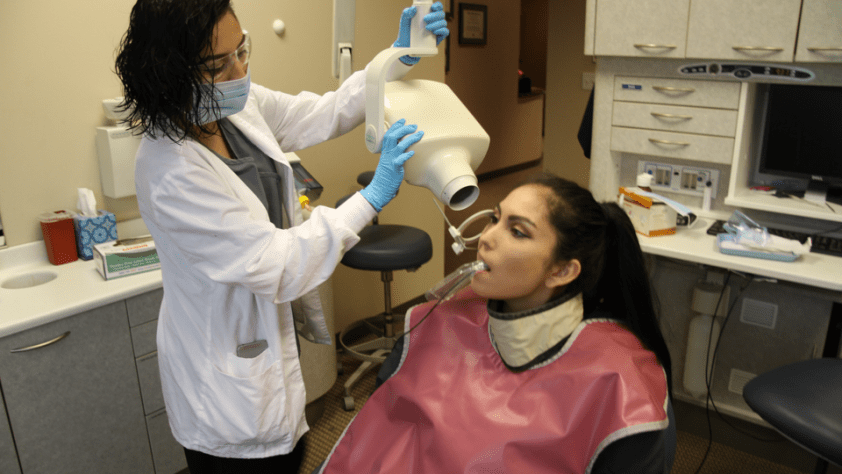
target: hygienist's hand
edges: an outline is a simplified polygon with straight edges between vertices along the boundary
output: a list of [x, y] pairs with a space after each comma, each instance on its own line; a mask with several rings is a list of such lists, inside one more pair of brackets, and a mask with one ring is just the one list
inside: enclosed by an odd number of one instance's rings
[[[436, 35], [436, 43], [437, 45], [449, 35], [449, 30], [445, 18], [445, 14], [443, 10], [443, 6], [441, 2], [434, 2], [431, 7], [430, 12], [423, 18], [426, 24], [425, 28], [429, 31]], [[413, 6], [404, 9], [400, 21], [400, 25], [398, 38], [393, 45], [395, 47], [410, 47], [410, 39], [411, 21], [417, 11], [417, 7]], [[400, 61], [407, 65], [414, 65], [421, 59], [407, 55], [400, 57]]]
[[406, 151], [409, 147], [420, 140], [423, 135], [423, 131], [417, 131], [417, 125], [406, 125], [404, 119], [400, 119], [384, 134], [380, 159], [371, 182], [360, 192], [363, 196], [378, 212], [395, 197], [404, 177], [404, 163], [414, 155], [415, 151]]

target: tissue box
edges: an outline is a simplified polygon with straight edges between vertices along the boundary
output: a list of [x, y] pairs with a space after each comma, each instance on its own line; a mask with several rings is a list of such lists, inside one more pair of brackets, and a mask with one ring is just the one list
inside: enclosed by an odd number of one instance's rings
[[93, 247], [97, 244], [113, 241], [118, 239], [115, 214], [104, 210], [98, 210], [99, 214], [97, 217], [86, 217], [82, 215], [77, 215], [73, 217], [76, 236], [76, 244], [79, 257], [84, 260], [91, 260], [94, 256]]
[[629, 217], [636, 231], [645, 236], [649, 237], [675, 234], [677, 212], [665, 204], [644, 196], [639, 195], [624, 187], [620, 187], [619, 191], [622, 196], [622, 207]]
[[160, 263], [152, 236], [147, 236], [123, 241], [101, 243], [94, 246], [94, 258], [98, 271], [107, 280], [134, 274], [160, 269]]

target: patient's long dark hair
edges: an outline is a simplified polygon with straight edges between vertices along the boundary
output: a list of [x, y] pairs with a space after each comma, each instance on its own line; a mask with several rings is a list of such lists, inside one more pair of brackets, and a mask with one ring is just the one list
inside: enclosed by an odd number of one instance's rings
[[161, 134], [178, 143], [188, 136], [212, 133], [206, 126], [194, 127], [200, 118], [198, 104], [202, 103], [200, 95], [206, 92], [199, 86], [203, 82], [201, 64], [203, 60], [202, 53], [211, 48], [214, 27], [225, 14], [233, 11], [230, 0], [138, 0], [131, 12], [128, 29], [121, 41], [116, 60], [116, 72], [122, 83], [125, 100], [123, 108], [132, 110], [127, 122], [131, 128], [155, 137]]
[[597, 310], [607, 311], [615, 319], [621, 321], [654, 353], [666, 372], [669, 388], [671, 393], [671, 359], [667, 346], [660, 330], [642, 253], [632, 224], [625, 212], [614, 202], [599, 204], [590, 192], [573, 182], [544, 172], [529, 179], [521, 185], [538, 185], [547, 189], [549, 217], [557, 232], [557, 243], [554, 257], [556, 261], [579, 260], [582, 268], [579, 277], [564, 288], [565, 293], [583, 293], [586, 318]]

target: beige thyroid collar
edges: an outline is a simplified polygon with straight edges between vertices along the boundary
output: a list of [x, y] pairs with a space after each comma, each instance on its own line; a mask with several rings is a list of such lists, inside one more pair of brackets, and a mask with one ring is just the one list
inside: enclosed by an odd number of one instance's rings
[[582, 295], [579, 294], [562, 303], [551, 307], [543, 311], [539, 308], [537, 313], [524, 312], [524, 315], [489, 312], [489, 331], [497, 352], [509, 367], [523, 367], [570, 335], [583, 319], [583, 306]]

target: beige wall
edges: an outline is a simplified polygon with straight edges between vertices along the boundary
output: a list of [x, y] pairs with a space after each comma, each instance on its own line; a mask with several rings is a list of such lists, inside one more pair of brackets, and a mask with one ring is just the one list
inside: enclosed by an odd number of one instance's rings
[[590, 171], [590, 160], [585, 158], [577, 139], [577, 134], [588, 99], [590, 91], [581, 89], [582, 72], [593, 72], [595, 68], [592, 58], [583, 55], [584, 45], [585, 1], [567, 1], [549, 0], [549, 18], [547, 64], [547, 91], [545, 120], [544, 169], [572, 180], [585, 187], [589, 187]]
[[469, 3], [487, 5], [487, 45], [460, 45], [458, 41], [459, 2], [454, 2], [454, 20], [450, 24], [451, 32], [450, 71], [447, 75], [446, 82], [476, 118], [491, 137], [490, 149], [476, 173], [485, 173], [540, 158], [542, 146], [540, 132], [540, 104], [518, 101], [518, 72], [520, 52], [520, 0], [473, 0]]
[[[11, 0], [0, 3], [0, 44], [9, 45], [3, 57], [8, 65], [0, 95], [0, 212], [10, 247], [42, 239], [36, 218], [42, 212], [76, 206], [76, 187], [93, 189], [101, 206], [116, 213], [121, 222], [138, 217], [135, 199], [110, 200], [102, 197], [94, 141], [95, 128], [106, 124], [100, 100], [122, 94], [113, 70], [114, 51], [126, 27], [133, 0], [89, 0], [80, 2]], [[534, 137], [524, 144], [520, 111], [516, 93], [520, 34], [520, 1], [507, 0], [474, 0], [489, 5], [488, 44], [484, 46], [458, 46], [458, 23], [451, 22], [451, 70], [446, 81], [492, 135], [491, 149], [481, 172], [541, 157]], [[331, 0], [240, 2], [234, 2], [241, 22], [254, 36], [253, 81], [291, 93], [307, 90], [322, 93], [335, 88], [339, 82], [331, 77], [330, 56], [332, 5]], [[583, 56], [584, 2], [549, 1], [546, 118], [544, 144], [544, 168], [588, 185], [589, 161], [583, 157], [575, 137], [589, 93], [581, 89], [581, 72], [594, 70], [590, 58]], [[395, 305], [420, 295], [443, 275], [445, 246], [444, 227], [427, 189], [403, 186], [399, 197], [382, 212], [382, 221], [420, 226], [434, 238], [434, 259], [415, 273], [398, 272], [392, 285]], [[307, 167], [326, 188], [318, 204], [331, 205], [341, 196], [357, 189], [353, 179], [359, 172], [376, 167], [377, 156], [366, 152], [361, 127], [346, 136], [298, 153]], [[361, 69], [375, 54], [395, 41], [400, 10], [412, 2], [408, 0], [357, 0], [355, 69]], [[337, 328], [360, 317], [382, 311], [382, 285], [377, 274], [339, 267], [334, 278]], [[443, 44], [439, 56], [423, 59], [408, 77], [445, 81]], [[270, 27], [276, 17], [287, 23], [287, 33], [278, 38]], [[491, 192], [485, 199], [495, 202], [503, 197]]]
[[520, 50], [519, 67], [523, 72], [525, 77], [531, 78], [531, 85], [540, 89], [546, 89], [546, 77], [548, 40], [548, 13], [550, 0], [521, 0], [520, 37]]
[[[76, 187], [92, 188], [101, 207], [115, 212], [121, 222], [138, 216], [135, 198], [116, 201], [102, 198], [94, 138], [95, 128], [106, 124], [100, 100], [121, 95], [120, 85], [113, 71], [114, 51], [126, 28], [133, 0], [89, 0], [74, 2], [59, 0], [5, 0], [0, 3], [0, 44], [7, 45], [2, 56], [7, 67], [0, 91], [0, 214], [10, 247], [42, 239], [36, 217], [43, 212], [76, 206]], [[253, 34], [254, 54], [251, 64], [253, 81], [294, 94], [302, 90], [322, 93], [335, 88], [339, 82], [331, 76], [330, 56], [332, 0], [284, 1], [238, 1], [233, 2], [242, 25]], [[443, 224], [427, 190], [405, 185], [396, 199], [382, 212], [382, 222], [417, 225], [434, 236], [434, 258], [416, 273], [396, 272], [393, 299], [396, 305], [423, 293], [443, 275]], [[318, 204], [332, 205], [339, 197], [357, 189], [354, 176], [377, 165], [377, 156], [366, 151], [361, 127], [344, 137], [298, 153], [307, 168], [326, 188]], [[405, 0], [357, 0], [355, 69], [362, 69], [379, 51], [391, 45], [396, 38], [400, 11], [412, 2]], [[340, 266], [334, 278], [337, 329], [361, 316], [382, 312], [382, 284], [377, 273], [350, 270]], [[439, 56], [423, 59], [408, 77], [444, 81], [444, 48]], [[286, 22], [286, 33], [280, 38], [270, 28], [276, 17]]]
[[[477, 173], [483, 173], [538, 159], [543, 155], [545, 169], [573, 180], [584, 186], [588, 186], [590, 162], [583, 154], [576, 137], [589, 94], [581, 85], [582, 73], [596, 70], [592, 59], [583, 55], [585, 12], [585, 0], [575, 2], [552, 0], [471, 0], [488, 7], [488, 43], [483, 46], [458, 44], [458, 1], [454, 3], [455, 20], [449, 24], [453, 33], [451, 40], [450, 69], [445, 80], [492, 137], [490, 149]], [[543, 138], [532, 131], [532, 116], [534, 103], [517, 99], [517, 69], [521, 65], [537, 78], [544, 72], [540, 66], [530, 66], [543, 51], [534, 42], [543, 35], [546, 30], [546, 89]], [[530, 41], [529, 45], [521, 46], [521, 41]], [[521, 2], [525, 16], [521, 19]], [[541, 80], [535, 79], [534, 85], [539, 85]], [[539, 22], [547, 22], [546, 28]]]

